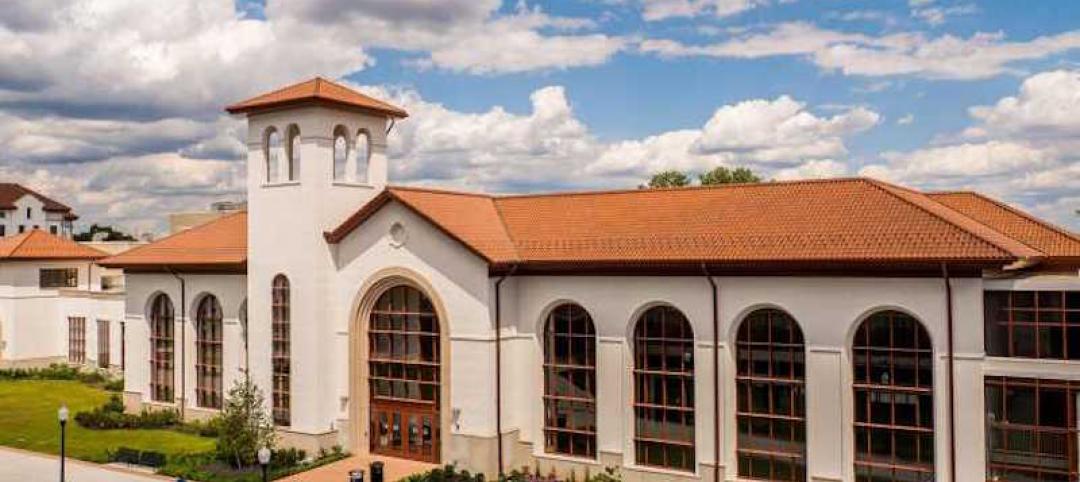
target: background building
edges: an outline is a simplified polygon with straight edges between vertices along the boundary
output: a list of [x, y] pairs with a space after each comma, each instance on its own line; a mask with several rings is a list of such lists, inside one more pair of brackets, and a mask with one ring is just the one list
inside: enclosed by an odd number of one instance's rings
[[40, 229], [55, 235], [70, 239], [73, 235], [72, 222], [78, 218], [73, 212], [71, 208], [25, 187], [19, 184], [11, 183], [0, 183], [0, 238], [20, 234], [33, 229]]
[[43, 366], [52, 363], [68, 363], [96, 368], [121, 369], [123, 365], [124, 335], [124, 297], [122, 289], [103, 285], [103, 269], [95, 264], [105, 253], [36, 229], [21, 234], [0, 239], [0, 367], [24, 367]]

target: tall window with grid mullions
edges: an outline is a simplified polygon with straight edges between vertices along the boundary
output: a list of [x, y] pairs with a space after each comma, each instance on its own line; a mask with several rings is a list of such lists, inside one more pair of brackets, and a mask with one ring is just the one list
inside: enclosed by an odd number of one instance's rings
[[750, 313], [739, 327], [736, 340], [737, 446], [738, 474], [739, 478], [778, 481], [806, 481], [805, 345], [800, 327], [790, 315], [778, 309], [762, 309]]
[[544, 418], [545, 452], [589, 458], [596, 458], [596, 336], [593, 322], [588, 313], [579, 305], [568, 303], [555, 307], [547, 317], [544, 333]]
[[694, 360], [694, 339], [690, 323], [680, 311], [671, 306], [656, 306], [643, 313], [636, 323], [634, 334], [634, 369], [635, 457], [638, 464], [686, 471], [695, 471]]
[[853, 380], [854, 402], [855, 472], [856, 482], [933, 482], [935, 477], [933, 395], [933, 350], [928, 333], [918, 321], [909, 315], [896, 311], [882, 311], [869, 316], [858, 328], [852, 346], [854, 375]]

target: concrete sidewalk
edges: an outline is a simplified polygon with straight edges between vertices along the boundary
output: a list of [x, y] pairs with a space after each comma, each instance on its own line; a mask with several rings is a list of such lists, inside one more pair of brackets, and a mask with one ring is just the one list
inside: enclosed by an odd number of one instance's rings
[[[55, 456], [5, 447], [0, 447], [0, 482], [29, 482], [59, 480], [59, 458]], [[136, 471], [79, 461], [68, 458], [65, 464], [66, 482], [152, 482], [171, 481], [176, 479], [140, 473]]]

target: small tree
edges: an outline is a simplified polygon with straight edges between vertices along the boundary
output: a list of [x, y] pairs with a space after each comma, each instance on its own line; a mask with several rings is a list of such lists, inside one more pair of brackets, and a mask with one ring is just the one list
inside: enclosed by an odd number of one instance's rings
[[741, 167], [730, 169], [723, 166], [719, 166], [711, 170], [701, 174], [699, 178], [701, 185], [714, 185], [738, 183], [754, 183], [761, 182], [761, 178], [754, 173], [749, 168]]
[[260, 389], [246, 377], [235, 383], [229, 391], [221, 414], [220, 429], [216, 446], [216, 455], [219, 460], [238, 468], [254, 465], [257, 461], [257, 451], [263, 447], [272, 448], [276, 440], [272, 423], [264, 408], [264, 397]]
[[656, 173], [649, 179], [648, 187], [653, 188], [676, 187], [686, 186], [690, 184], [690, 177], [684, 172], [672, 169]]

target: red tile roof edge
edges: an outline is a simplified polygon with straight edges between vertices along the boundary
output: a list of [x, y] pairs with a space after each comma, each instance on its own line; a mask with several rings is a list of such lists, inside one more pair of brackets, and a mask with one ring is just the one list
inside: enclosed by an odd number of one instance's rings
[[[44, 204], [43, 210], [50, 212], [55, 212], [70, 213], [72, 208], [21, 184], [5, 182], [6, 183], [0, 183], [0, 187], [7, 187], [21, 192], [17, 197], [11, 200], [13, 202], [22, 196], [29, 195], [33, 196]], [[14, 204], [0, 205], [0, 209], [15, 209]], [[74, 214], [70, 214], [64, 218], [78, 219]]]
[[[965, 194], [974, 196], [993, 204], [1011, 213], [1071, 239], [1076, 242], [1080, 243], [1080, 234], [1067, 229], [1034, 216], [1022, 210], [1013, 207], [999, 200], [975, 191], [967, 190], [954, 190], [950, 191], [936, 191], [926, 192], [927, 196], [958, 194]], [[973, 219], [971, 220], [984, 225], [986, 224]], [[986, 226], [992, 229], [992, 226]]]
[[98, 260], [108, 257], [109, 254], [95, 248], [81, 244], [77, 242], [56, 236], [39, 229], [34, 229], [10, 238], [9, 242], [17, 240], [16, 244], [10, 248], [10, 252], [14, 253], [21, 248], [36, 235], [45, 236], [55, 241], [60, 241], [75, 250], [81, 251], [81, 254], [74, 254], [47, 256], [38, 255], [32, 256], [8, 255], [0, 254], [0, 261], [9, 260], [70, 260], [75, 259]]
[[103, 266], [116, 268], [137, 267], [198, 266], [202, 267], [211, 266], [246, 267], [247, 260], [246, 249], [242, 261], [236, 262], [135, 262], [125, 261], [124, 258], [138, 254], [142, 251], [153, 248], [157, 244], [182, 235], [186, 235], [214, 224], [233, 217], [247, 214], [246, 209], [218, 217], [179, 232], [174, 233], [148, 244], [144, 244], [115, 255], [110, 256], [102, 260], [98, 264]]

